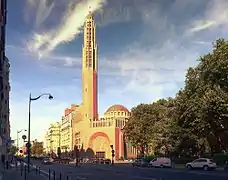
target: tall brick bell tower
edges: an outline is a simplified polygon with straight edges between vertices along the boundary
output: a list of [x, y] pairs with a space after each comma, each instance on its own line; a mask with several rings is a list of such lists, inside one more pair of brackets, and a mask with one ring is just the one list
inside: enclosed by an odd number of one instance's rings
[[97, 99], [98, 93], [97, 80], [98, 60], [96, 38], [96, 28], [93, 16], [91, 12], [92, 11], [90, 11], [86, 18], [85, 24], [84, 27], [84, 44], [82, 58], [82, 91], [84, 118], [90, 120], [90, 121], [94, 121], [98, 119], [98, 97]]

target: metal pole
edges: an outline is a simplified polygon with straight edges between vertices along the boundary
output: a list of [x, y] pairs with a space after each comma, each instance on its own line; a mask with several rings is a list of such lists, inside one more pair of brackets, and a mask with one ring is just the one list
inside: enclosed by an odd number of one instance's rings
[[26, 180], [27, 179], [26, 174], [26, 165], [23, 167], [25, 168], [24, 171], [24, 180]]
[[31, 94], [30, 92], [29, 99], [29, 112], [28, 127], [28, 143], [27, 152], [28, 150], [27, 154], [28, 152], [28, 173], [30, 170], [30, 126], [31, 112]]
[[49, 167], [49, 174], [48, 172], [49, 180], [51, 180], [51, 171]]
[[17, 131], [17, 153], [16, 153], [18, 156], [19, 144], [19, 131]]

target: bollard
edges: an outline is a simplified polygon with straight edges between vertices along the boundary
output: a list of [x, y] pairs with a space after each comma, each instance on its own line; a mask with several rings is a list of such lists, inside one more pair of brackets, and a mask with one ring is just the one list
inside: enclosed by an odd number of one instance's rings
[[69, 180], [69, 176], [67, 174], [66, 179], [67, 180]]
[[62, 180], [62, 174], [60, 172], [59, 179], [60, 180]]
[[24, 180], [26, 180], [27, 179], [26, 174], [27, 176], [26, 171], [26, 166], [24, 166]]
[[48, 173], [49, 177], [49, 180], [51, 180], [51, 171], [49, 167], [49, 175]]
[[55, 171], [53, 169], [53, 180], [55, 180]]
[[38, 173], [38, 167], [36, 165], [35, 169], [36, 171], [36, 176]]
[[20, 166], [21, 176], [23, 176], [23, 167], [21, 163]]

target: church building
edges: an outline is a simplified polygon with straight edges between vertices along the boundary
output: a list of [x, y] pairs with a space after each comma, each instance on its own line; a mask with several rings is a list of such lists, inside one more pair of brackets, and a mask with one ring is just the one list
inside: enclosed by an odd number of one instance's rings
[[108, 108], [101, 119], [98, 115], [98, 47], [96, 41], [96, 27], [93, 15], [90, 11], [86, 18], [84, 28], [84, 43], [82, 53], [82, 104], [78, 105], [71, 104], [71, 107], [66, 109], [60, 125], [61, 125], [60, 132], [61, 151], [72, 151], [76, 145], [80, 149], [84, 149], [85, 152], [89, 152], [90, 156], [101, 158], [105, 158], [112, 159], [112, 150], [115, 150], [115, 158], [116, 160], [135, 157], [137, 153], [135, 148], [125, 142], [124, 134], [122, 130], [131, 114], [128, 109], [122, 105], [114, 105]]

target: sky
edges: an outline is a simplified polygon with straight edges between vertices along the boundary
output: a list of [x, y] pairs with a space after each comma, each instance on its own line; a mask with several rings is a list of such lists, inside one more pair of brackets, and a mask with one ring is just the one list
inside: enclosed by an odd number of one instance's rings
[[197, 59], [211, 50], [213, 41], [221, 37], [228, 39], [228, 0], [222, 0], [93, 0], [8, 0], [7, 36], [6, 53], [11, 65], [10, 72], [11, 91], [10, 96], [10, 110], [11, 134], [14, 139], [18, 130], [27, 129], [28, 123], [28, 103], [29, 93], [36, 97], [43, 93], [52, 93], [54, 100], [43, 97], [36, 101], [32, 102], [31, 123], [31, 133], [32, 139], [42, 139], [50, 124], [61, 120], [64, 110], [72, 104], [78, 104], [82, 103], [81, 88], [81, 67], [83, 36], [83, 27], [85, 18], [89, 10], [93, 12], [97, 26], [97, 38], [99, 58], [99, 75], [98, 80], [99, 88], [99, 115], [102, 116], [106, 109], [113, 104], [122, 104], [129, 109], [141, 103], [150, 103], [161, 98], [174, 97], [179, 89], [183, 87], [186, 71], [189, 67], [197, 64]]

